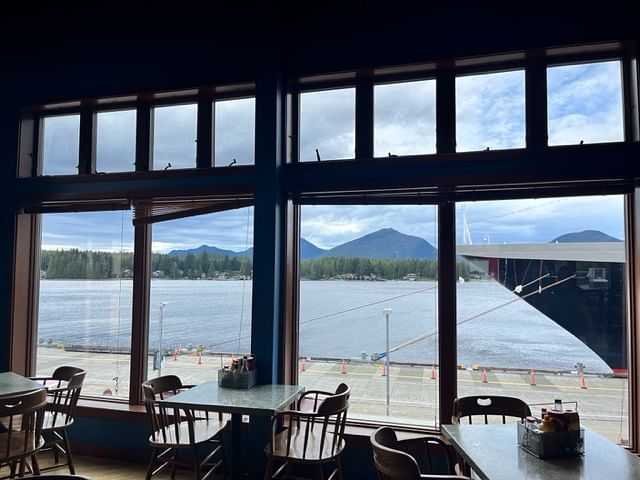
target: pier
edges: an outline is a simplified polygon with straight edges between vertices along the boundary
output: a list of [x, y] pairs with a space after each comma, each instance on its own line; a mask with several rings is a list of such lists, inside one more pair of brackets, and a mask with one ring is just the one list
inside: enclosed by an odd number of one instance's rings
[[[425, 427], [433, 426], [437, 418], [438, 386], [439, 370], [431, 366], [392, 363], [390, 367], [390, 393], [389, 416], [385, 416], [386, 406], [386, 380], [383, 362], [344, 361], [335, 359], [301, 359], [298, 381], [308, 389], [334, 390], [340, 382], [347, 382], [352, 388], [350, 418], [366, 417], [370, 421], [377, 418], [391, 423], [419, 425]], [[539, 371], [535, 372], [535, 385], [531, 385], [531, 373], [523, 370], [507, 370], [475, 366], [458, 370], [458, 395], [502, 395], [519, 397], [531, 404], [549, 403], [559, 398], [566, 402], [577, 401], [583, 425], [604, 435], [612, 441], [623, 444], [628, 441], [628, 385], [627, 378], [586, 373], [582, 381], [577, 372], [561, 372]], [[113, 396], [127, 397], [129, 389], [129, 355], [72, 351], [41, 347], [38, 351], [39, 374], [52, 371], [56, 366], [67, 364], [80, 366], [89, 372], [83, 391], [85, 395], [103, 396], [109, 389]], [[200, 356], [196, 352], [165, 357], [161, 373], [179, 375], [185, 384], [194, 384], [217, 379], [217, 369], [230, 361], [230, 354], [207, 354]], [[149, 378], [160, 373], [155, 369], [152, 355], [148, 363]], [[118, 392], [115, 391], [116, 375]]]

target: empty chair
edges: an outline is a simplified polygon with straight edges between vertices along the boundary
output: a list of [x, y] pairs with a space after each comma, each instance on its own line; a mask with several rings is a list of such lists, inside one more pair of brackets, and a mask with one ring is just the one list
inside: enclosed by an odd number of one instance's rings
[[[73, 424], [76, 408], [86, 374], [86, 371], [80, 368], [69, 366], [64, 366], [56, 369], [51, 377], [38, 377], [34, 379], [42, 382], [47, 388], [49, 399], [45, 412], [42, 432], [45, 440], [45, 444], [42, 450], [52, 450], [54, 457], [54, 465], [40, 470], [44, 471], [57, 468], [66, 465], [72, 475], [76, 474], [68, 434], [68, 428]], [[64, 464], [60, 465], [60, 454], [67, 459]]]
[[429, 436], [399, 441], [394, 431], [388, 427], [381, 427], [373, 433], [370, 440], [373, 448], [374, 463], [380, 480], [409, 480], [432, 479], [469, 479], [464, 476], [455, 475], [455, 463], [450, 447], [437, 437]]
[[[208, 413], [186, 408], [168, 408], [160, 401], [191, 386], [185, 386], [177, 376], [169, 375], [150, 380], [142, 384], [145, 405], [152, 432], [149, 438], [149, 443], [152, 448], [152, 454], [146, 476], [147, 480], [167, 467], [172, 466], [172, 478], [178, 465], [177, 454], [179, 450], [190, 450], [192, 460], [191, 465], [194, 471], [194, 479], [199, 480], [209, 478], [214, 472], [223, 466], [223, 445], [219, 435], [225, 427], [225, 422], [221, 413], [214, 417], [210, 417]], [[211, 451], [200, 461], [198, 448], [206, 445], [211, 446]]]
[[[469, 424], [473, 424], [473, 417], [480, 417], [484, 420], [484, 424], [489, 424], [489, 417], [501, 417], [502, 424], [506, 424], [506, 418], [523, 419], [531, 415], [530, 407], [523, 401], [517, 398], [501, 396], [466, 396], [468, 397], [456, 398], [454, 401], [452, 419], [452, 423], [456, 424], [463, 423], [463, 419], [466, 418]], [[470, 474], [470, 468], [460, 457], [458, 460], [460, 470], [466, 474]]]
[[324, 398], [334, 395], [338, 395], [350, 391], [350, 388], [344, 383], [340, 383], [334, 392], [323, 391], [319, 390], [308, 390], [301, 394], [297, 403], [297, 410], [302, 412], [309, 411], [317, 411], [318, 406]]
[[[330, 394], [318, 402], [316, 410], [310, 411], [291, 410], [280, 412], [274, 417], [274, 427], [281, 426], [279, 430], [274, 429], [271, 442], [265, 449], [267, 456], [267, 465], [264, 479], [276, 478], [281, 473], [287, 473], [296, 466], [305, 465], [314, 469], [320, 478], [324, 478], [324, 465], [334, 466], [328, 478], [343, 479], [341, 456], [345, 446], [344, 433], [349, 402], [350, 392], [348, 387], [337, 394]], [[282, 462], [278, 467], [275, 462]]]
[[473, 424], [473, 416], [479, 416], [483, 418], [485, 424], [489, 423], [489, 416], [496, 416], [501, 417], [502, 423], [506, 423], [506, 418], [510, 417], [519, 419], [523, 419], [532, 414], [528, 405], [518, 398], [499, 396], [467, 396], [469, 397], [456, 398], [454, 402], [452, 418], [452, 422], [457, 424], [462, 423], [462, 419], [467, 418], [469, 424]]
[[10, 397], [3, 397], [0, 401], [0, 416], [3, 428], [0, 432], [0, 467], [7, 465], [9, 469], [9, 478], [15, 478], [18, 465], [20, 477], [24, 474], [26, 461], [31, 459], [31, 469], [34, 474], [39, 474], [40, 470], [36, 457], [36, 453], [45, 444], [42, 435], [42, 428], [44, 417], [44, 410], [47, 400], [47, 392], [44, 389]]

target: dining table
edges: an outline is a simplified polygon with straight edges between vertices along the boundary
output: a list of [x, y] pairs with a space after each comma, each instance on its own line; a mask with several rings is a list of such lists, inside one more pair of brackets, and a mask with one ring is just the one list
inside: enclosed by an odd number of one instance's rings
[[44, 388], [44, 386], [40, 383], [13, 372], [0, 372], [0, 398], [13, 396]]
[[519, 447], [517, 440], [517, 424], [495, 424], [483, 425], [454, 424], [442, 426], [442, 432], [444, 436], [469, 466], [477, 477], [483, 480], [609, 480], [640, 479], [640, 458], [597, 433], [585, 428], [584, 445], [584, 454], [572, 457], [541, 459]]
[[[230, 459], [230, 475], [233, 480], [242, 478], [243, 463], [242, 426], [242, 416], [259, 417], [271, 417], [278, 412], [287, 408], [294, 402], [304, 390], [304, 386], [294, 385], [268, 384], [255, 386], [249, 389], [236, 389], [220, 387], [217, 381], [209, 381], [201, 384], [161, 401], [167, 407], [226, 413], [231, 415], [231, 449], [229, 449]], [[251, 463], [259, 463], [259, 459], [251, 459]]]

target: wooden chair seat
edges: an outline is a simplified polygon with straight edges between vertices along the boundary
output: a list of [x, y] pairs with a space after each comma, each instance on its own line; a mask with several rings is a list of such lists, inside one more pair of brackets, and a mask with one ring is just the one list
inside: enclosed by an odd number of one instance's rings
[[219, 420], [217, 416], [209, 419], [200, 419], [193, 422], [194, 437], [195, 442], [191, 444], [189, 436], [189, 421], [182, 421], [177, 424], [173, 424], [162, 429], [157, 430], [149, 437], [149, 441], [152, 446], [177, 448], [182, 447], [189, 447], [210, 441], [220, 433], [224, 428], [226, 424], [226, 420]]
[[9, 441], [9, 432], [0, 433], [0, 450], [3, 462], [6, 461], [27, 456], [37, 451], [44, 446], [44, 440], [41, 434], [36, 435], [33, 431], [12, 431], [10, 443], [7, 453], [7, 448]]
[[[337, 436], [329, 432], [325, 432], [323, 441], [322, 425], [317, 425], [309, 434], [305, 450], [305, 431], [304, 424], [300, 429], [295, 422], [292, 427], [290, 446], [288, 442], [289, 433], [286, 429], [274, 436], [273, 443], [273, 448], [267, 446], [267, 453], [279, 458], [286, 458], [293, 461], [316, 462], [323, 462], [334, 459], [342, 453], [345, 443], [341, 435]], [[333, 448], [334, 442], [336, 442], [335, 448]]]

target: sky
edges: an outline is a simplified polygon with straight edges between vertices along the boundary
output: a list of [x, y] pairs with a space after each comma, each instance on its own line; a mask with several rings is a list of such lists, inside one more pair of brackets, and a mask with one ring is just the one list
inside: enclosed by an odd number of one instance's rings
[[[474, 243], [513, 243], [546, 242], [564, 233], [595, 228], [620, 239], [624, 234], [622, 196], [464, 203], [457, 206], [459, 244], [462, 239], [462, 220], [466, 219]], [[548, 117], [550, 145], [619, 141], [623, 139], [621, 74], [619, 62], [601, 62], [592, 64], [551, 67], [548, 71]], [[524, 147], [525, 141], [524, 71], [512, 71], [460, 77], [456, 79], [457, 151], [465, 151]], [[377, 85], [374, 90], [374, 151], [377, 156], [433, 153], [435, 149], [435, 80]], [[432, 206], [304, 206], [303, 211], [302, 236], [323, 248], [330, 248], [381, 228], [390, 227], [436, 244], [436, 209]], [[316, 148], [323, 161], [354, 157], [355, 91], [349, 87], [329, 91], [302, 93], [300, 104], [300, 161], [316, 161]], [[253, 209], [242, 209], [158, 224], [153, 227], [153, 250], [163, 252], [205, 244], [240, 251], [252, 243]], [[128, 211], [43, 215], [43, 248], [88, 248], [103, 250], [130, 250], [132, 243], [131, 215]], [[197, 107], [186, 105], [157, 108], [154, 114], [154, 169], [183, 168], [195, 165]], [[255, 99], [246, 98], [216, 102], [214, 152], [217, 166], [254, 163]], [[135, 158], [135, 110], [100, 113], [97, 120], [97, 171], [132, 171]], [[60, 116], [46, 118], [43, 135], [44, 174], [73, 174], [77, 169], [79, 120], [77, 116]]]

